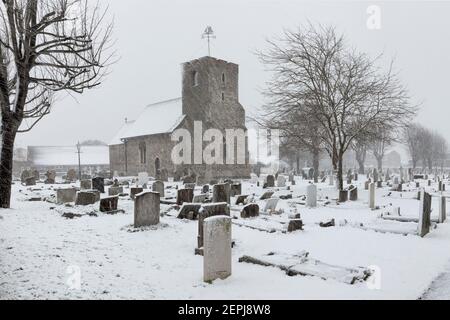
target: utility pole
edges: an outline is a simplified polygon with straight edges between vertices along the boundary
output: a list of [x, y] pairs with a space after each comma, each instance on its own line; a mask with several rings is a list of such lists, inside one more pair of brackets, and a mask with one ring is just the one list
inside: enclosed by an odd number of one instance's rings
[[82, 180], [81, 163], [81, 145], [79, 141], [77, 145], [78, 162], [79, 175], [79, 179], [80, 181]]
[[210, 45], [211, 39], [216, 39], [216, 37], [213, 30], [211, 26], [207, 26], [207, 27], [202, 35], [202, 39], [207, 39], [208, 47], [208, 56], [211, 56], [211, 49]]

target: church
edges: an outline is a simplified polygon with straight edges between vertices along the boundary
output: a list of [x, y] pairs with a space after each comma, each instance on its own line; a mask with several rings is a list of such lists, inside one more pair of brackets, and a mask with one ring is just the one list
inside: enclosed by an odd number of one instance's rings
[[174, 164], [172, 160], [172, 152], [178, 142], [172, 140], [172, 135], [176, 129], [184, 129], [190, 132], [194, 138], [194, 123], [201, 121], [203, 130], [218, 129], [225, 135], [225, 131], [230, 129], [247, 131], [245, 123], [245, 111], [239, 100], [239, 65], [207, 56], [182, 64], [182, 97], [156, 103], [147, 106], [136, 121], [127, 121], [119, 131], [109, 145], [110, 163], [111, 171], [119, 175], [136, 175], [141, 172], [145, 172], [158, 179], [165, 179], [169, 177], [178, 178], [189, 175], [196, 176], [206, 181], [229, 178], [249, 178], [251, 169], [249, 164], [248, 139], [245, 145], [246, 160], [244, 164], [240, 162], [221, 164], [190, 163]]

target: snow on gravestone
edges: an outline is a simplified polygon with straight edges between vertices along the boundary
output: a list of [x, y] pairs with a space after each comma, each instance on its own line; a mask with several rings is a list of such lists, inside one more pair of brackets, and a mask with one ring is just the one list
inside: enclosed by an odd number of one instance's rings
[[241, 218], [245, 219], [249, 218], [258, 217], [259, 215], [259, 208], [258, 204], [249, 204], [245, 206], [244, 207], [241, 212]]
[[370, 183], [369, 186], [369, 208], [371, 209], [375, 209], [375, 192], [376, 188], [375, 183]]
[[307, 191], [306, 204], [307, 207], [313, 208], [317, 207], [317, 187], [314, 185], [312, 184], [307, 186], [306, 191]]
[[116, 196], [120, 195], [124, 193], [123, 187], [119, 186], [111, 186], [108, 190], [108, 195], [111, 196]]
[[422, 190], [420, 196], [420, 207], [418, 229], [418, 234], [420, 237], [424, 237], [425, 235], [429, 233], [431, 224], [431, 203], [432, 199], [430, 194]]
[[446, 197], [444, 196], [440, 196], [439, 199], [439, 223], [444, 223], [446, 220]]
[[136, 194], [134, 204], [134, 227], [137, 228], [156, 225], [160, 223], [160, 200], [159, 193], [151, 192]]
[[155, 192], [159, 193], [161, 198], [164, 198], [165, 196], [165, 189], [164, 182], [157, 180], [159, 181], [155, 181], [152, 186], [152, 191]]
[[231, 188], [230, 184], [226, 183], [224, 184], [217, 184], [213, 186], [213, 200], [211, 200], [215, 203], [225, 202], [229, 204], [230, 204], [230, 192]]
[[149, 176], [147, 172], [142, 172], [138, 174], [138, 185], [141, 186], [147, 185], [149, 181]]
[[231, 218], [227, 216], [216, 216], [205, 219], [204, 224], [204, 259], [203, 263], [204, 273], [203, 277], [205, 282], [210, 283], [218, 278], [223, 280], [232, 275], [232, 225]]

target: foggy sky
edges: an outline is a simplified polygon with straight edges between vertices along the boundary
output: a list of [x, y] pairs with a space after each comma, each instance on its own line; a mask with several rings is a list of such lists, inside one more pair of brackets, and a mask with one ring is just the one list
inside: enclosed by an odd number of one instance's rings
[[[108, 143], [127, 118], [133, 121], [147, 104], [181, 96], [181, 63], [207, 55], [207, 44], [200, 36], [207, 25], [211, 25], [218, 36], [212, 45], [212, 56], [240, 64], [240, 99], [247, 113], [252, 113], [264, 102], [260, 92], [269, 76], [254, 54], [256, 50], [266, 48], [265, 38], [280, 35], [284, 28], [293, 28], [309, 20], [314, 23], [331, 24], [347, 35], [348, 43], [360, 50], [375, 55], [383, 51], [387, 57], [395, 57], [397, 69], [401, 71], [401, 78], [409, 88], [415, 103], [423, 102], [417, 121], [424, 125], [436, 129], [450, 141], [450, 119], [448, 78], [450, 74], [450, 2], [380, 2], [344, 1], [322, 2], [267, 0], [102, 0], [103, 5], [109, 3], [111, 16], [115, 18], [115, 35], [120, 61], [112, 67], [111, 73], [101, 87], [78, 96], [76, 100], [69, 96], [60, 96], [52, 111], [32, 132], [18, 136], [16, 146], [41, 145], [74, 145], [78, 140], [99, 139]], [[379, 5], [381, 9], [381, 30], [369, 30], [366, 25], [367, 17], [367, 7], [373, 4]]]

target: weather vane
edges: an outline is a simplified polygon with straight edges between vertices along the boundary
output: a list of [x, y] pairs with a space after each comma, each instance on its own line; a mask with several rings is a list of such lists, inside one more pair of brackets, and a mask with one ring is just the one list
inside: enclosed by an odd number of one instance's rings
[[216, 39], [216, 37], [213, 30], [211, 26], [207, 26], [207, 27], [202, 35], [202, 39], [207, 39], [208, 45], [208, 55], [211, 56], [211, 49], [210, 45], [211, 39]]

